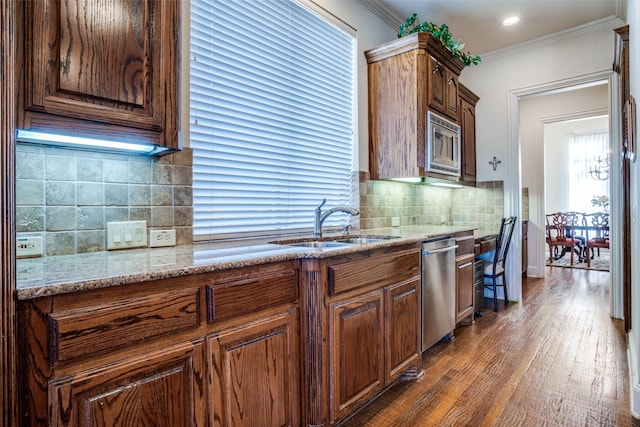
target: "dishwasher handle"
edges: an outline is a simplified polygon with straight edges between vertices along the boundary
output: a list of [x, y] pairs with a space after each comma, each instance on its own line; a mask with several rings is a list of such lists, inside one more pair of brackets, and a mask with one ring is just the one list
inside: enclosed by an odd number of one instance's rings
[[455, 246], [448, 246], [443, 248], [435, 249], [436, 250], [423, 249], [423, 255], [430, 255], [432, 254], [444, 252], [457, 249], [458, 247], [458, 245], [453, 245]]

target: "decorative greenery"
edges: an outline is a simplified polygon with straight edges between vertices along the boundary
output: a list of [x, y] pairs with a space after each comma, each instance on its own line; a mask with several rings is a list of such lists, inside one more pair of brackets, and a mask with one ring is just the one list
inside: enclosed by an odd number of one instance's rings
[[596, 206], [601, 207], [606, 211], [608, 209], [609, 203], [609, 197], [606, 195], [603, 195], [599, 196], [594, 196], [591, 200], [591, 202], [592, 206]]
[[419, 22], [416, 12], [406, 19], [406, 22], [400, 25], [398, 34], [398, 38], [402, 37], [406, 35], [418, 32], [426, 32], [431, 34], [443, 44], [448, 50], [452, 52], [454, 58], [460, 58], [463, 62], [465, 66], [478, 65], [481, 61], [481, 57], [477, 55], [473, 55], [469, 52], [462, 51], [465, 45], [461, 40], [454, 40], [453, 36], [449, 30], [448, 26], [444, 23], [438, 26], [429, 21]]

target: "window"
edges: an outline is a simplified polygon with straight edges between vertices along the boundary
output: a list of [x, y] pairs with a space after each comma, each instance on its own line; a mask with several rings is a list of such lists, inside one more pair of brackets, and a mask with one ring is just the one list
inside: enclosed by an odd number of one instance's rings
[[603, 211], [602, 207], [593, 206], [591, 200], [602, 195], [609, 197], [609, 180], [599, 180], [592, 177], [588, 170], [595, 167], [599, 159], [603, 161], [608, 158], [609, 143], [608, 138], [608, 131], [573, 134], [569, 141], [569, 206], [571, 210], [586, 213]]
[[[355, 40], [353, 32], [290, 0], [191, 0], [190, 142], [193, 152], [194, 240], [252, 235], [292, 233], [312, 229], [314, 209], [326, 198], [328, 207], [357, 203], [357, 178], [354, 165], [357, 143], [355, 120]], [[325, 225], [338, 227], [347, 224], [347, 215], [333, 215], [326, 220]]]

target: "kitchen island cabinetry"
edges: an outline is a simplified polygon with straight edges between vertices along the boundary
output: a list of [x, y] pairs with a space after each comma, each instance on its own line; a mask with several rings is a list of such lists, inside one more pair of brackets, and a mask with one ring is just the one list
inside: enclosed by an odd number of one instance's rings
[[453, 58], [450, 52], [436, 39], [429, 33], [414, 33], [365, 52], [368, 64], [369, 104], [369, 139], [371, 179], [409, 178], [423, 176], [452, 179], [452, 176], [426, 171], [427, 137], [427, 112], [431, 110], [455, 123], [458, 119], [458, 78], [464, 66], [462, 60]]
[[62, 1], [58, 0], [20, 1], [19, 13], [24, 14], [23, 19], [16, 20], [20, 25], [21, 45], [24, 51], [24, 63], [19, 65], [23, 89], [19, 91], [18, 128], [88, 137], [99, 135], [115, 140], [140, 142], [168, 148], [169, 152], [180, 148], [179, 133], [178, 89], [180, 30], [178, 1], [160, 0], [145, 1], [123, 0], [112, 2], [85, 0]]
[[[419, 375], [421, 358], [420, 347], [420, 253], [417, 244], [328, 258], [324, 260], [307, 260], [300, 265], [306, 282], [301, 286], [303, 305], [303, 330], [307, 338], [303, 347], [305, 411], [306, 416], [305, 425], [334, 425], [356, 410], [403, 374], [408, 378], [415, 378]], [[327, 370], [319, 370], [323, 360], [327, 360]]]
[[298, 281], [296, 261], [287, 261], [74, 293], [37, 298], [19, 303], [19, 314], [24, 336], [21, 353], [29, 356], [23, 359], [23, 424], [75, 426], [106, 425], [169, 425], [173, 426], [254, 425], [256, 419], [271, 420], [272, 425], [297, 425], [300, 419], [300, 397], [298, 327]]

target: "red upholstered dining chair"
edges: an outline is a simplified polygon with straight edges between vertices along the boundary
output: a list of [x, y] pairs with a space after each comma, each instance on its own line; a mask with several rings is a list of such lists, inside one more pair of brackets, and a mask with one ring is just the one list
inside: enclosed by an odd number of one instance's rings
[[[554, 253], [559, 248], [570, 251], [570, 264], [574, 265], [574, 254], [576, 247], [580, 253], [581, 247], [581, 241], [575, 235], [575, 227], [580, 225], [579, 219], [581, 214], [574, 212], [555, 212], [557, 213], [546, 214], [546, 241], [549, 246], [550, 257], [548, 262], [553, 263]], [[563, 256], [564, 250], [561, 254]]]
[[583, 218], [583, 225], [586, 231], [586, 235], [587, 237], [585, 247], [587, 263], [587, 266], [590, 267], [590, 261], [593, 257], [592, 253], [596, 248], [599, 257], [600, 253], [600, 249], [603, 248], [609, 249], [609, 214], [605, 212], [598, 212], [600, 213], [585, 214]]

